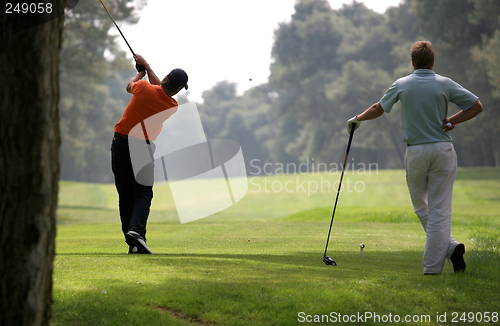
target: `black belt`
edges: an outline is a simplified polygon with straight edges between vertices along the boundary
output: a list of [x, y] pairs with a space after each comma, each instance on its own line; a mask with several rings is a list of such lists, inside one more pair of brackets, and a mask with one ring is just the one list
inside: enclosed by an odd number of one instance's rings
[[[115, 137], [119, 137], [124, 139], [128, 139], [129, 136], [127, 135], [115, 132]], [[150, 140], [146, 139], [146, 143], [149, 145], [150, 144]], [[131, 137], [134, 138], [136, 137]]]

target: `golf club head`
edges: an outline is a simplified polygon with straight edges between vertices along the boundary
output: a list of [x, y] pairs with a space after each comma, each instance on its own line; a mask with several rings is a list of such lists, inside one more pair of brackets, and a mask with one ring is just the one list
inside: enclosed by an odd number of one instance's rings
[[337, 265], [335, 261], [331, 258], [325, 255], [323, 258], [323, 262], [327, 265], [335, 266]]

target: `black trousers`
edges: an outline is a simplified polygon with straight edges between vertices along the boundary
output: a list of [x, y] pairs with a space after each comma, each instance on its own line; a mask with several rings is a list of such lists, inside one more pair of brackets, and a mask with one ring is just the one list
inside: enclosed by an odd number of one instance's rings
[[[128, 139], [115, 136], [113, 139], [111, 149], [111, 157], [112, 169], [115, 179], [115, 184], [119, 197], [119, 210], [123, 233], [125, 234], [129, 231], [135, 231], [145, 238], [147, 221], [148, 220], [153, 193], [152, 186], [147, 186], [137, 183], [134, 174], [129, 150]], [[151, 164], [145, 168], [148, 171], [141, 171], [141, 173], [147, 172], [149, 174], [154, 173], [154, 166]]]

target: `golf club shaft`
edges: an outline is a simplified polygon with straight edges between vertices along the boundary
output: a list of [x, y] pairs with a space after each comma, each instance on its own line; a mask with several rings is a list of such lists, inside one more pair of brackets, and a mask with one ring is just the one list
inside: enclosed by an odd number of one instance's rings
[[130, 50], [133, 55], [134, 57], [135, 55], [135, 54], [131, 47], [124, 36], [120, 29], [111, 15], [106, 7], [102, 1], [103, 0], [100, 0], [101, 3], [104, 8], [113, 22], [116, 27], [126, 43]]
[[345, 168], [346, 168], [347, 160], [350, 149], [355, 128], [356, 127], [352, 126], [350, 133], [346, 154], [342, 171], [338, 189], [335, 202], [330, 225], [329, 231], [325, 248], [324, 256], [326, 256], [329, 240], [333, 223], [337, 204], [340, 192], [344, 174]]

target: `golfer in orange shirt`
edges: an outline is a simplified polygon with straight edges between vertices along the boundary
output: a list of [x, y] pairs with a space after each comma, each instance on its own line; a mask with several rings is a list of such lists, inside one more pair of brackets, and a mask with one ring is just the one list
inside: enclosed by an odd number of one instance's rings
[[[126, 88], [127, 92], [133, 94], [132, 98], [125, 110], [121, 119], [115, 126], [111, 150], [112, 162], [112, 170], [115, 177], [115, 183], [119, 198], [119, 207], [121, 223], [126, 242], [129, 246], [129, 253], [138, 253], [151, 254], [152, 252], [146, 243], [146, 227], [153, 195], [152, 186], [146, 186], [138, 183], [135, 178], [130, 155], [128, 139], [132, 128], [146, 119], [160, 112], [177, 107], [178, 103], [172, 96], [176, 95], [182, 88], [188, 89], [188, 77], [183, 69], [173, 69], [161, 82], [143, 57], [135, 54], [134, 59], [139, 66], [137, 75], [130, 80]], [[154, 144], [149, 140], [145, 134], [146, 141], [154, 148]], [[147, 73], [149, 81], [141, 80]]]

